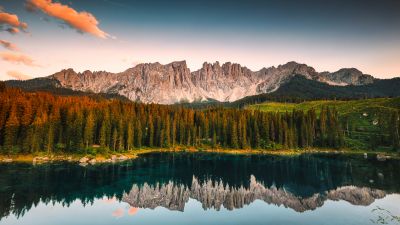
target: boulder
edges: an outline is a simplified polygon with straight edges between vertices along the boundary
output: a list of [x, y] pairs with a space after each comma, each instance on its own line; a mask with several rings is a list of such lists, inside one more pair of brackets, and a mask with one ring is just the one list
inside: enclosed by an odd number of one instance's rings
[[376, 156], [378, 161], [386, 161], [386, 159], [390, 158], [386, 156], [381, 154], [379, 154]]
[[90, 159], [88, 157], [84, 157], [80, 159], [79, 162], [80, 163], [87, 163]]
[[122, 155], [118, 157], [118, 160], [123, 161], [127, 160], [129, 158], [126, 156]]
[[13, 161], [11, 158], [5, 158], [1, 161], [4, 162], [9, 163]]
[[89, 164], [85, 162], [83, 163], [79, 163], [80, 166], [85, 167]]
[[45, 162], [51, 160], [47, 157], [34, 157], [33, 159], [33, 163], [40, 162]]

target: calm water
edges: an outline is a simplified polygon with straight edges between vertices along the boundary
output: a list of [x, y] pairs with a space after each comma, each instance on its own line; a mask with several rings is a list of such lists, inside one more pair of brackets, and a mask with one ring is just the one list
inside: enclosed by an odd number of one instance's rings
[[244, 156], [182, 153], [178, 154], [157, 153], [147, 155], [135, 160], [118, 164], [88, 166], [84, 167], [74, 164], [63, 163], [47, 165], [11, 164], [0, 164], [0, 224], [41, 224], [109, 224], [283, 224], [361, 224], [375, 224], [381, 216], [389, 224], [399, 224], [388, 214], [400, 215], [400, 161], [394, 160], [379, 162], [373, 157], [365, 159], [361, 156], [317, 155], [305, 155], [293, 157], [263, 156]]

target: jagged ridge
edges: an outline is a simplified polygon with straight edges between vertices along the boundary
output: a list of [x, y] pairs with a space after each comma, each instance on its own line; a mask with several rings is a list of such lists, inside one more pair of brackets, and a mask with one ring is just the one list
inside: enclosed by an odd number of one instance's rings
[[204, 63], [202, 68], [191, 73], [184, 60], [163, 65], [159, 63], [152, 63], [140, 64], [121, 73], [111, 73], [103, 71], [96, 72], [86, 71], [82, 73], [77, 73], [71, 69], [63, 70], [48, 77], [55, 80], [63, 87], [81, 91], [86, 91], [98, 93], [115, 93], [125, 96], [134, 101], [149, 103], [171, 104], [179, 102], [185, 102], [204, 101], [210, 99], [214, 99], [221, 102], [238, 100], [244, 97], [258, 94], [274, 92], [284, 83], [290, 80], [296, 75], [301, 75], [308, 79], [327, 83], [331, 85], [362, 85], [374, 83], [374, 77], [364, 74], [354, 68], [348, 69], [342, 69], [336, 72], [332, 73], [325, 72], [321, 73], [316, 72], [314, 68], [294, 62], [290, 62], [276, 67], [264, 68], [258, 71], [254, 72], [249, 69], [238, 64], [228, 62], [221, 65], [217, 61], [213, 64], [208, 63]]

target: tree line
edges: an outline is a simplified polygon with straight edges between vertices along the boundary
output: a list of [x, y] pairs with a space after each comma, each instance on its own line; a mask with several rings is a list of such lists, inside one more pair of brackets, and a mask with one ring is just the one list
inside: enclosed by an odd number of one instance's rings
[[0, 149], [3, 154], [19, 153], [56, 152], [83, 152], [95, 148], [99, 150], [118, 152], [146, 147], [157, 148], [195, 147], [245, 149], [274, 149], [320, 147], [337, 148], [345, 146], [345, 134], [337, 112], [334, 108], [324, 107], [318, 115], [315, 110], [303, 111], [298, 110], [284, 113], [265, 112], [215, 107], [199, 110], [175, 106], [135, 103], [125, 101], [72, 96], [68, 97], [58, 96], [43, 92], [25, 92], [15, 88], [0, 87]]

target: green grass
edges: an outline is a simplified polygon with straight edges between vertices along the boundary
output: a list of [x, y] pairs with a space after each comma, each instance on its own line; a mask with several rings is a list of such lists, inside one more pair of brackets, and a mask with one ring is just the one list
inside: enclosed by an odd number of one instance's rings
[[[343, 123], [343, 127], [347, 132], [347, 142], [351, 148], [360, 148], [362, 149], [369, 148], [371, 144], [373, 136], [377, 136], [380, 138], [387, 139], [388, 144], [390, 142], [389, 137], [388, 129], [391, 113], [395, 110], [400, 110], [400, 98], [377, 98], [375, 99], [368, 99], [345, 101], [326, 100], [314, 101], [309, 101], [297, 104], [293, 103], [287, 103], [269, 102], [247, 106], [247, 109], [254, 110], [278, 112], [290, 112], [294, 110], [302, 110], [306, 111], [311, 109], [315, 109], [318, 115], [323, 106], [328, 107], [333, 107], [338, 111], [340, 119]], [[377, 149], [385, 147], [383, 146], [377, 146]]]
[[344, 101], [327, 100], [313, 101], [309, 101], [297, 104], [293, 103], [287, 103], [269, 102], [247, 106], [248, 109], [257, 109], [263, 111], [277, 111], [281, 112], [292, 111], [293, 109], [300, 110], [308, 110], [314, 108], [317, 112], [324, 106], [335, 107], [341, 115], [351, 114], [357, 112], [363, 112], [390, 111], [395, 109], [400, 110], [400, 98], [378, 98], [376, 99], [372, 99]]

